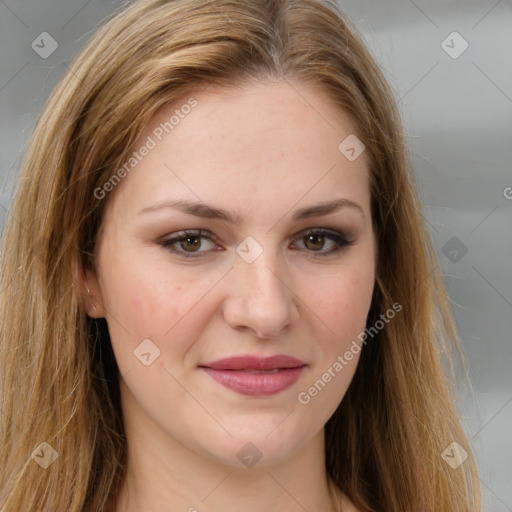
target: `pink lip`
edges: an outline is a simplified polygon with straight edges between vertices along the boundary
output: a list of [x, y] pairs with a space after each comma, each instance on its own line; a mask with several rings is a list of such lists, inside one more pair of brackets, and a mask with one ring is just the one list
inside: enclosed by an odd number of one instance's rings
[[248, 356], [231, 357], [201, 365], [200, 368], [222, 385], [241, 394], [253, 396], [266, 396], [275, 394], [286, 389], [295, 383], [306, 366], [304, 362], [290, 356], [280, 355], [265, 358], [246, 355]]

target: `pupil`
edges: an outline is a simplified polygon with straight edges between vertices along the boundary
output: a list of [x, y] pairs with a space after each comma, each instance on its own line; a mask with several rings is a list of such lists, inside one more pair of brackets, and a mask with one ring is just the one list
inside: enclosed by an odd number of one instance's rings
[[322, 235], [312, 234], [314, 235], [308, 235], [306, 238], [306, 246], [311, 249], [316, 250], [318, 250], [322, 248], [324, 243], [324, 236]]
[[199, 237], [195, 236], [190, 236], [185, 238], [181, 241], [181, 245], [183, 249], [187, 250], [188, 249], [194, 250], [199, 249], [199, 248], [201, 244]]

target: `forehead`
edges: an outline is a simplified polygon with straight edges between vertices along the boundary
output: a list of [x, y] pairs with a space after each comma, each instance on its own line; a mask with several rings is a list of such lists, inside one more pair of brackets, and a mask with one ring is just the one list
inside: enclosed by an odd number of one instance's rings
[[286, 80], [278, 82], [260, 82], [229, 89], [211, 88], [194, 90], [180, 99], [159, 109], [135, 144], [135, 151], [141, 153], [142, 148], [149, 147], [123, 182], [118, 195], [132, 206], [143, 208], [150, 201], [158, 202], [170, 196], [230, 206], [262, 213], [270, 205], [291, 206], [307, 196], [309, 201], [330, 199], [348, 194], [364, 203], [368, 203], [368, 171], [365, 153], [351, 162], [340, 150], [340, 143], [354, 135], [355, 127], [348, 115], [333, 103], [322, 88], [299, 82]]

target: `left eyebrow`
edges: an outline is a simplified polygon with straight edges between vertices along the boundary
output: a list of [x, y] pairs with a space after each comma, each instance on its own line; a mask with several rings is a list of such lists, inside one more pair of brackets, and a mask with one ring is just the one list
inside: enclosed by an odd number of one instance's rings
[[346, 198], [342, 198], [333, 201], [307, 207], [298, 210], [292, 215], [292, 220], [296, 221], [318, 216], [326, 215], [344, 208], [349, 208], [354, 209], [359, 212], [364, 219], [366, 218], [363, 208], [357, 203]]
[[[198, 217], [223, 220], [238, 225], [242, 223], [243, 219], [240, 215], [236, 215], [225, 210], [208, 205], [204, 203], [184, 200], [177, 200], [175, 201], [165, 201], [142, 209], [139, 214], [151, 212], [166, 208], [176, 209], [184, 213]], [[344, 208], [349, 208], [359, 212], [364, 220], [366, 217], [363, 208], [357, 203], [351, 200], [345, 198], [341, 198], [332, 201], [306, 207], [295, 211], [292, 216], [292, 221], [297, 221], [329, 214]]]

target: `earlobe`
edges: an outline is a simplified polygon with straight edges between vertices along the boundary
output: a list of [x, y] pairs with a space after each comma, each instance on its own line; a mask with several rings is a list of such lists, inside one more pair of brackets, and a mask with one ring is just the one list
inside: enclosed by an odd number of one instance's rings
[[103, 303], [97, 277], [93, 269], [87, 269], [74, 273], [75, 275], [73, 286], [75, 288], [80, 306], [84, 308], [88, 316], [92, 318], [104, 318], [104, 310]]
[[84, 283], [87, 295], [86, 307], [88, 316], [95, 318], [104, 318], [104, 309], [102, 299], [97, 277], [94, 271], [88, 268], [85, 272], [85, 281]]

